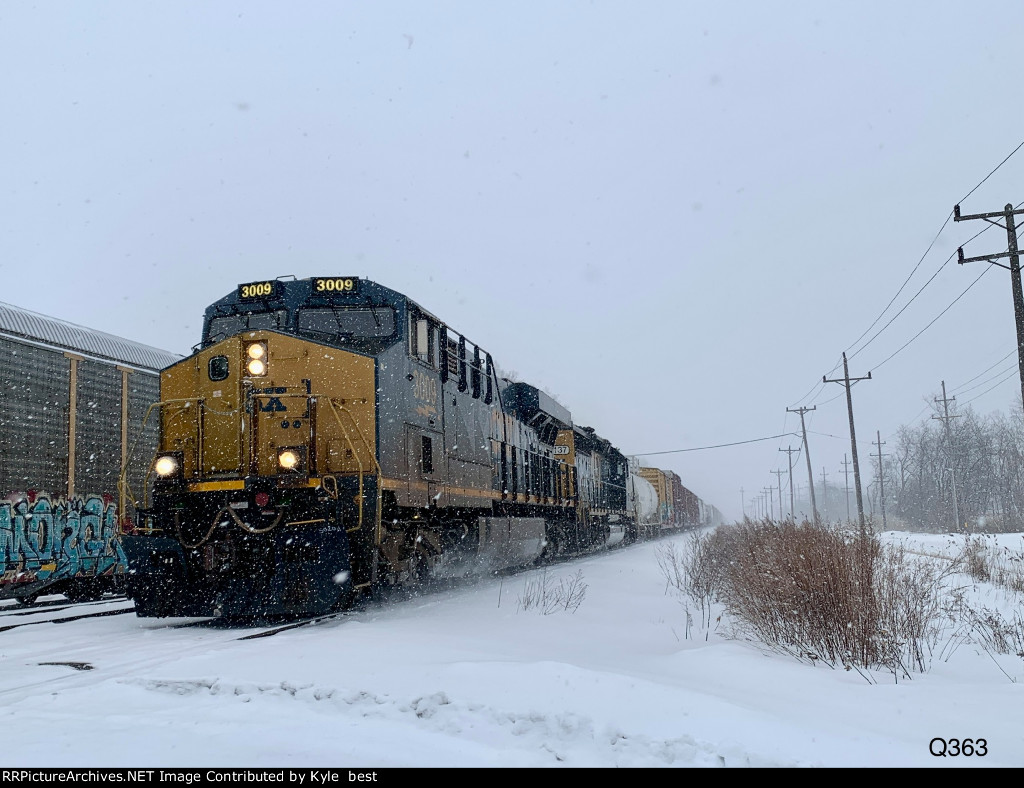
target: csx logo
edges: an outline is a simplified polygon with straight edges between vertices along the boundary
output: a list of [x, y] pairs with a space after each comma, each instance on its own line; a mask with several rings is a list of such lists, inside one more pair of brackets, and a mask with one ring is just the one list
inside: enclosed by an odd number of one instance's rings
[[[276, 396], [260, 396], [257, 400], [259, 412], [274, 413], [287, 411], [287, 407], [282, 401], [282, 399]], [[287, 388], [280, 387], [259, 390], [253, 393], [260, 395], [286, 394]]]

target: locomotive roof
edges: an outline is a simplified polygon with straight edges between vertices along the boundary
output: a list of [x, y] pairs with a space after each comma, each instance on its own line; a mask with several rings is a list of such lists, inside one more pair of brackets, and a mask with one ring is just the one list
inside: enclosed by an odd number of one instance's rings
[[609, 440], [597, 435], [593, 427], [578, 425], [574, 425], [575, 438], [578, 446], [591, 451], [596, 451], [607, 456], [621, 457], [625, 460], [625, 455], [614, 446], [613, 446]]
[[181, 356], [130, 340], [84, 327], [56, 318], [43, 315], [8, 304], [0, 302], [0, 335], [21, 340], [26, 340], [78, 353], [94, 358], [156, 372], [178, 361]]
[[[259, 282], [239, 284], [234, 290], [211, 304], [206, 310], [207, 318], [231, 313], [248, 306], [267, 308], [268, 307], [293, 309], [302, 306], [320, 303], [330, 303], [338, 299], [354, 303], [381, 304], [395, 304], [408, 300], [405, 295], [365, 278], [348, 276], [336, 277], [310, 277], [298, 279], [288, 276]], [[351, 281], [355, 285], [350, 292], [338, 290], [325, 290], [318, 292], [314, 289], [317, 282]], [[243, 289], [262, 286], [267, 287], [266, 294], [243, 296]]]
[[512, 412], [528, 423], [536, 421], [540, 422], [551, 423], [562, 429], [571, 428], [573, 423], [570, 411], [544, 392], [529, 384], [521, 382], [511, 382], [502, 393], [502, 398], [506, 406]]
[[[286, 309], [292, 311], [303, 308], [328, 308], [336, 306], [355, 307], [391, 307], [401, 310], [412, 309], [421, 316], [431, 318], [440, 326], [451, 330], [457, 337], [461, 334], [409, 296], [364, 277], [347, 276], [295, 278], [292, 274], [278, 278], [240, 284], [231, 292], [210, 304], [206, 309], [204, 318], [203, 343], [210, 344], [208, 329], [211, 321], [221, 317]], [[345, 288], [329, 286], [340, 283], [348, 284]], [[294, 326], [286, 330], [294, 333]]]

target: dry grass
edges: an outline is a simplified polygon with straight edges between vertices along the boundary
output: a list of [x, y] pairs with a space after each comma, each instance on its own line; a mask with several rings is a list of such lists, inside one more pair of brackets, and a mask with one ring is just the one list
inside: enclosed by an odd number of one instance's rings
[[556, 580], [545, 568], [539, 578], [527, 580], [524, 585], [524, 591], [518, 598], [518, 609], [525, 611], [535, 610], [547, 615], [562, 611], [574, 613], [584, 601], [588, 585], [584, 580], [582, 570], [578, 570], [574, 575]]
[[942, 629], [944, 580], [951, 570], [930, 561], [910, 558], [901, 548], [884, 548], [874, 535], [862, 536], [853, 531], [802, 523], [749, 520], [693, 539], [685, 556], [666, 549], [659, 554], [659, 563], [668, 583], [698, 603], [708, 622], [713, 601], [723, 604], [732, 632], [803, 660], [854, 669], [882, 668], [902, 675], [925, 670]]
[[991, 653], [1012, 654], [1024, 658], [1024, 620], [1020, 613], [1015, 613], [1008, 619], [998, 611], [982, 607], [980, 610], [967, 609], [964, 615], [971, 627], [974, 640]]
[[727, 553], [718, 546], [719, 537], [694, 533], [689, 536], [685, 545], [673, 541], [658, 547], [656, 554], [659, 567], [668, 585], [696, 604], [700, 612], [702, 627], [706, 632], [712, 621], [712, 611], [720, 581], [725, 568], [724, 563], [720, 558]]
[[967, 537], [958, 559], [967, 574], [976, 580], [991, 583], [1018, 594], [1024, 593], [1024, 552], [1011, 550], [1007, 546], [1002, 546], [983, 536]]

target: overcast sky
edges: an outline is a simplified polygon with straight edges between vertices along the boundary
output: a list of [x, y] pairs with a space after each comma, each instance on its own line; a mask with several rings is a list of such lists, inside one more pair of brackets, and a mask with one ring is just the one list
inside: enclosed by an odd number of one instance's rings
[[[0, 127], [0, 265], [6, 302], [184, 354], [198, 341], [203, 308], [245, 281], [278, 276], [350, 275], [366, 277], [405, 293], [492, 353], [498, 364], [554, 394], [574, 415], [628, 453], [659, 452], [752, 440], [800, 429], [787, 407], [818, 406], [807, 418], [815, 479], [840, 484], [850, 436], [842, 386], [818, 385], [848, 350], [851, 376], [873, 376], [853, 389], [863, 475], [877, 430], [889, 442], [899, 426], [923, 419], [941, 385], [982, 414], [1020, 407], [1009, 273], [985, 263], [956, 266], [955, 248], [983, 228], [982, 222], [945, 223], [953, 208], [1024, 140], [1017, 75], [1024, 6], [1018, 2], [862, 2], [842, 8], [820, 3], [566, 2], [100, 2], [0, 4], [0, 63], [5, 121]], [[797, 436], [725, 448], [649, 456], [730, 517], [777, 477]], [[963, 202], [964, 213], [992, 211], [1024, 201], [1022, 150]], [[995, 227], [965, 247], [968, 256], [1006, 250], [1006, 234]], [[917, 339], [899, 351], [989, 268], [979, 282]], [[893, 323], [872, 338], [933, 274], [935, 278]], [[893, 306], [864, 334], [913, 272]], [[807, 483], [802, 455], [796, 480]]]

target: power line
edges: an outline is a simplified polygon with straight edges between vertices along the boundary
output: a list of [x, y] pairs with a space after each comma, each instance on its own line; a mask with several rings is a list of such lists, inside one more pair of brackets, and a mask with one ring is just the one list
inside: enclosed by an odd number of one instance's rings
[[998, 377], [1004, 376], [1008, 373], [1016, 369], [1016, 364], [1012, 364], [1010, 368], [1001, 370], [994, 375], [985, 379], [971, 387], [962, 387], [955, 389], [955, 391], [962, 394], [973, 390], [985, 385]]
[[[849, 357], [853, 358], [866, 348], [872, 342], [902, 314], [910, 305], [949, 263], [954, 255], [950, 256], [896, 315], [866, 343]], [[941, 317], [974, 286], [981, 277], [979, 276], [952, 302], [930, 322], [895, 352], [879, 364], [875, 365], [876, 369], [888, 361], [910, 344]], [[992, 225], [985, 227], [970, 238], [966, 243], [973, 241], [983, 233], [990, 229]], [[953, 254], [958, 255], [959, 251]]]
[[[823, 405], [828, 404], [844, 396], [842, 393], [840, 393], [826, 400], [822, 401], [811, 401], [817, 405]], [[829, 374], [838, 368], [834, 367]]]
[[986, 268], [982, 272], [968, 287], [930, 322], [902, 346], [885, 359], [874, 366], [873, 369], [878, 369], [894, 357], [908, 346], [936, 322], [972, 288], [991, 269]]
[[[848, 351], [855, 347], [860, 340], [873, 328], [892, 305], [903, 291], [922, 263], [935, 244], [942, 232], [946, 227], [950, 220], [953, 216], [953, 212], [951, 211], [934, 237], [923, 254], [914, 267], [911, 272], [895, 294], [886, 306], [879, 314], [872, 323], [868, 327], [847, 349]], [[912, 298], [910, 303], [909, 301], [907, 306], [914, 300]], [[886, 324], [886, 328], [887, 326], [890, 324]], [[896, 316], [898, 317], [899, 312]], [[872, 340], [875, 338], [873, 336]], [[882, 330], [884, 330], [884, 326]]]
[[[851, 344], [848, 350], [853, 348], [873, 328], [889, 309], [905, 288], [933, 247], [939, 237], [948, 224], [949, 220], [953, 214], [951, 212], [946, 218], [938, 231], [906, 279], [886, 306], [859, 337]], [[896, 315], [865, 344], [849, 357], [851, 358], [855, 356], [883, 332], [920, 294], [949, 262], [953, 258], [950, 256], [925, 284]], [[1017, 146], [961, 199], [960, 204], [973, 194], [1024, 146], [1023, 140]], [[800, 402], [811, 400], [819, 394], [818, 387], [823, 385], [816, 382], [814, 386], [802, 397], [796, 401]], [[936, 321], [932, 320], [925, 328], [883, 361], [883, 364], [900, 352]], [[831, 374], [839, 368], [841, 362], [837, 362], [827, 374]], [[990, 228], [986, 227], [979, 231], [978, 235]], [[976, 235], [968, 240], [973, 240]], [[938, 316], [941, 317], [945, 310]], [[831, 402], [831, 398], [825, 402]], [[965, 290], [960, 297], [967, 291]]]
[[[885, 308], [880, 312], [878, 317], [874, 318], [861, 335], [855, 339], [851, 345], [847, 349], [847, 351], [852, 350], [877, 323], [881, 320], [883, 315], [886, 313], [906, 287], [909, 281], [921, 266], [939, 238], [951, 218], [953, 218], [953, 211], [950, 211], [949, 214], [942, 223], [932, 240], [925, 252], [918, 261], [918, 264], [914, 265], [909, 275], [905, 278], [894, 296], [889, 301]], [[969, 198], [969, 196], [979, 189], [983, 183], [993, 176], [997, 170], [1008, 162], [1021, 147], [1024, 147], [1024, 139], [1020, 144], [1012, 150], [1007, 158], [998, 163], [992, 171], [978, 182], [976, 186], [968, 192], [960, 202], [962, 203]], [[922, 294], [920, 290], [906, 304], [893, 318], [894, 321], [903, 310], [912, 303], [915, 298]], [[878, 334], [876, 334], [861, 348], [856, 352], [858, 353], [870, 344]], [[936, 271], [921, 290], [924, 290], [939, 271]], [[879, 334], [886, 330], [888, 326], [893, 322], [891, 320], [883, 326]], [[941, 271], [950, 260], [946, 260], [939, 269]], [[856, 353], [852, 353], [849, 358], [855, 357]]]
[[952, 254], [932, 275], [925, 283], [903, 307], [870, 339], [860, 348], [849, 356], [852, 358], [856, 356], [865, 349], [893, 323], [934, 280], [938, 275], [953, 259]]
[[[798, 399], [797, 402], [803, 402], [817, 395], [819, 387], [824, 390], [825, 385], [819, 381], [803, 396]], [[838, 368], [840, 362], [833, 366], [829, 373], [830, 374]]]
[[681, 449], [661, 451], [641, 453], [633, 452], [629, 456], [649, 456], [696, 451], [720, 448], [771, 440], [786, 436], [797, 436], [797, 433], [782, 433], [765, 437], [715, 445], [696, 447]]
[[1024, 141], [1023, 141], [1008, 155], [966, 195], [959, 201], [961, 204], [977, 190], [982, 185], [1016, 153], [1024, 146]]
[[[834, 435], [829, 433], [825, 433], [812, 430], [806, 430], [810, 433], [816, 435], [845, 440], [848, 436], [844, 436]], [[842, 393], [837, 396], [844, 396], [844, 394]]]
[[952, 390], [955, 392], [961, 389], [968, 384], [972, 382], [1005, 361], [1017, 352], [1015, 348], [990, 366], [972, 378], [964, 382], [958, 387]]
[[1015, 368], [1004, 378], [989, 388], [968, 400], [963, 404], [968, 404], [978, 399], [993, 390], [997, 388], [1017, 375], [1017, 371]]

